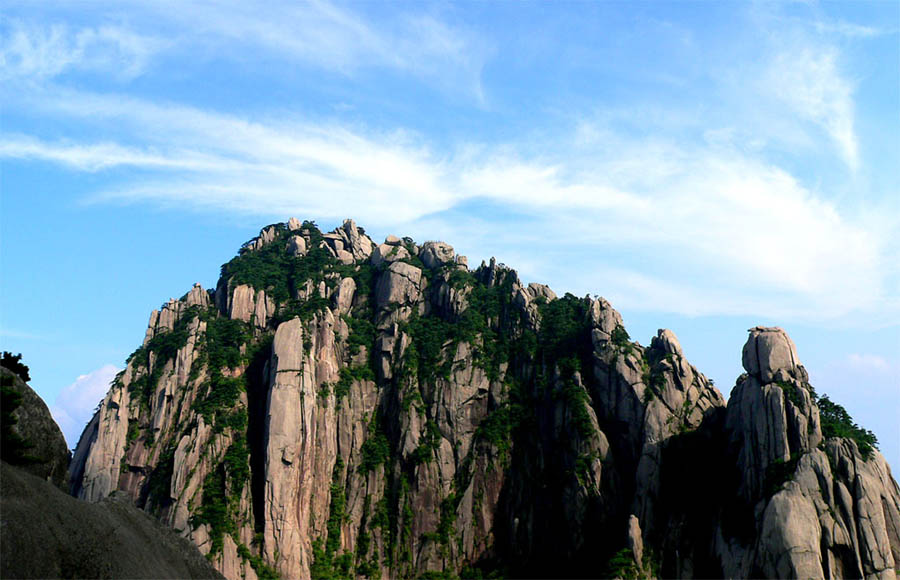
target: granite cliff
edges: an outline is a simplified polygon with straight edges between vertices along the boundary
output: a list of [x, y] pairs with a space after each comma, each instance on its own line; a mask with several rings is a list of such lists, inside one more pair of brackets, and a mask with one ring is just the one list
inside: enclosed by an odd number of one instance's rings
[[449, 244], [390, 237], [378, 245], [350, 220], [326, 234], [311, 222], [291, 221], [266, 227], [224, 266], [215, 291], [196, 287], [152, 313], [143, 343], [131, 356], [80, 439], [70, 469], [72, 494], [96, 502], [117, 490], [193, 542], [226, 578], [425, 577], [675, 577], [894, 577], [900, 564], [900, 491], [870, 435], [841, 414], [842, 408], [814, 392], [789, 337], [778, 328], [753, 328], [742, 356], [745, 369], [728, 400], [687, 360], [674, 333], [662, 329], [647, 347], [631, 341], [618, 312], [603, 298], [558, 296], [545, 285], [523, 284], [513, 270], [492, 260], [472, 270]]

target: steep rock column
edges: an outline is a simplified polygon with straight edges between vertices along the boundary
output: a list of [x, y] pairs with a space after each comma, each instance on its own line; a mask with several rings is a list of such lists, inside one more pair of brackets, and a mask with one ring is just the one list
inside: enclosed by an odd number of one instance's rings
[[125, 453], [129, 419], [130, 393], [125, 385], [131, 382], [132, 369], [130, 363], [125, 372], [123, 382], [116, 382], [104, 398], [96, 415], [97, 429], [95, 437], [84, 457], [83, 474], [78, 497], [87, 501], [96, 502], [106, 497], [117, 488], [121, 469], [121, 462]]
[[336, 455], [336, 435], [333, 408], [317, 404], [318, 387], [323, 383], [336, 381], [338, 367], [334, 357], [333, 331], [334, 317], [327, 309], [320, 320], [314, 319], [306, 326], [298, 317], [282, 324], [276, 329], [269, 369], [270, 388], [267, 401], [264, 530], [266, 556], [279, 570], [284, 577], [297, 578], [309, 577], [309, 568], [312, 563], [312, 541], [321, 534], [328, 516], [329, 486]]
[[753, 515], [741, 541], [726, 534], [724, 520], [716, 545], [725, 576], [857, 578], [895, 578], [900, 552], [900, 492], [882, 456], [875, 449], [864, 455], [852, 439], [835, 437], [824, 442], [816, 398], [790, 338], [779, 328], [753, 327], [742, 355], [747, 374], [741, 376], [730, 400], [725, 421], [740, 480], [734, 502], [743, 502]]
[[291, 577], [308, 577], [310, 555], [308, 542], [303, 541], [308, 535], [308, 520], [301, 517], [297, 504], [303, 491], [297, 484], [302, 477], [299, 458], [303, 441], [311, 439], [306, 431], [315, 425], [313, 418], [316, 392], [308, 388], [314, 380], [311, 361], [306, 360], [303, 343], [303, 323], [295, 318], [280, 325], [275, 333], [270, 372], [271, 387], [268, 395], [266, 460], [265, 509], [265, 546], [268, 560], [278, 565], [285, 575]]
[[778, 464], [783, 464], [816, 447], [822, 439], [818, 409], [813, 402], [807, 373], [799, 361], [794, 344], [781, 328], [754, 327], [743, 349], [743, 365], [748, 374], [740, 377], [729, 401], [726, 423], [732, 445], [737, 449], [739, 469], [746, 474], [741, 483], [739, 492], [744, 499], [751, 502], [757, 500], [764, 491], [767, 470]]

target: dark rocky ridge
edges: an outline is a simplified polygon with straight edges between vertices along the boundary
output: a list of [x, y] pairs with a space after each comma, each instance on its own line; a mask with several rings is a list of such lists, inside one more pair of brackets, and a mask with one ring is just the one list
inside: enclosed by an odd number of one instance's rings
[[779, 329], [754, 328], [744, 354], [745, 369], [727, 405], [718, 390], [686, 360], [674, 333], [662, 329], [647, 348], [630, 341], [619, 314], [604, 299], [558, 297], [545, 285], [522, 285], [514, 271], [492, 261], [472, 271], [448, 244], [390, 237], [378, 246], [350, 221], [330, 234], [295, 220], [265, 228], [225, 267], [214, 293], [198, 287], [152, 314], [143, 345], [133, 354], [80, 441], [72, 467], [72, 493], [95, 502], [117, 489], [193, 541], [227, 577], [449, 577], [499, 573], [513, 576], [854, 577], [893, 578], [900, 559], [900, 493], [882, 456], [851, 439], [824, 437], [817, 399], [789, 338]]
[[116, 493], [96, 504], [80, 501], [65, 494], [48, 482], [3, 462], [0, 478], [0, 523], [2, 531], [0, 546], [0, 578], [222, 578], [219, 574], [203, 557], [190, 542], [178, 536], [147, 514], [135, 508], [124, 494]]

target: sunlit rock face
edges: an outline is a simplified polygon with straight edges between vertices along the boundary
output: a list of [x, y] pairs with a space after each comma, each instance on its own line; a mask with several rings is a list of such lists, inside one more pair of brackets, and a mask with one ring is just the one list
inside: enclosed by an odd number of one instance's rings
[[214, 292], [197, 287], [151, 314], [143, 345], [132, 355], [83, 436], [71, 472], [73, 494], [95, 502], [117, 489], [193, 542], [229, 579], [267, 577], [419, 577], [429, 572], [468, 577], [493, 573], [516, 577], [735, 576], [891, 576], [897, 561], [898, 494], [886, 463], [875, 450], [867, 460], [851, 439], [825, 439], [816, 398], [790, 339], [781, 329], [754, 328], [743, 353], [745, 370], [728, 401], [687, 358], [674, 332], [661, 329], [646, 348], [629, 338], [620, 315], [604, 298], [558, 296], [544, 284], [521, 284], [516, 272], [492, 260], [473, 271], [449, 244], [389, 236], [379, 245], [351, 220], [324, 234], [312, 223], [293, 219], [267, 227], [224, 267]]

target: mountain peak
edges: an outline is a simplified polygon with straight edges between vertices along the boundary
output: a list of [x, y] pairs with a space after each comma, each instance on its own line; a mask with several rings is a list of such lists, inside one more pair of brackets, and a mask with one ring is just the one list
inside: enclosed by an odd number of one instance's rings
[[870, 438], [825, 397], [818, 398], [787, 334], [779, 328], [753, 327], [742, 354], [745, 369], [728, 401], [685, 356], [674, 331], [661, 329], [646, 348], [631, 339], [618, 312], [603, 298], [560, 296], [542, 284], [523, 285], [514, 271], [493, 259], [472, 271], [449, 243], [389, 236], [379, 245], [351, 220], [325, 234], [312, 222], [294, 219], [266, 227], [223, 267], [214, 292], [197, 287], [152, 314], [145, 339], [107, 395], [78, 448], [73, 486], [80, 497], [96, 501], [117, 490], [192, 540], [228, 579], [260, 577], [276, 573], [288, 577], [532, 576], [693, 577], [890, 575], [900, 558], [900, 493]]

